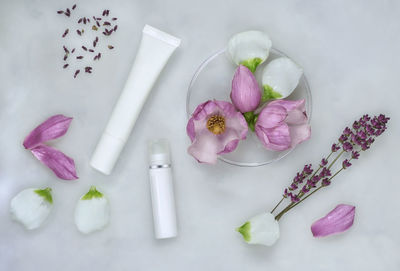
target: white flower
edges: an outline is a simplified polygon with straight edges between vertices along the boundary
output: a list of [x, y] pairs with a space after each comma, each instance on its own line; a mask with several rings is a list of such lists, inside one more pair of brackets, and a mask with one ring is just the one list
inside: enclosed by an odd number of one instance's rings
[[103, 229], [107, 225], [109, 221], [109, 215], [110, 211], [109, 207], [109, 203], [107, 199], [103, 194], [96, 190], [96, 186], [92, 186], [87, 194], [81, 197], [76, 206], [75, 213], [75, 223], [79, 231], [83, 233], [90, 233], [94, 231]]
[[13, 219], [24, 225], [26, 229], [32, 230], [37, 228], [41, 226], [48, 216], [52, 208], [52, 202], [51, 190], [50, 188], [42, 189], [33, 188], [29, 188], [22, 191], [15, 196], [11, 201], [10, 211]]
[[301, 67], [290, 59], [286, 57], [283, 57], [272, 60], [270, 63], [268, 63], [264, 69], [262, 79], [262, 83], [264, 90], [262, 101], [266, 101], [272, 99], [281, 99], [285, 98], [291, 94], [298, 84], [303, 71]]
[[267, 34], [263, 32], [254, 30], [252, 31], [248, 31], [235, 34], [229, 41], [228, 46], [228, 52], [230, 55], [233, 62], [238, 65], [242, 64], [248, 68], [254, 73], [258, 65], [262, 63], [267, 59], [269, 55], [269, 51], [272, 46], [272, 42]]
[[243, 224], [241, 227], [237, 228], [237, 231], [241, 233], [245, 241], [250, 244], [259, 244], [268, 246], [272, 246], [279, 238], [280, 233], [279, 232], [279, 225], [274, 216], [270, 213], [262, 213], [252, 218]]

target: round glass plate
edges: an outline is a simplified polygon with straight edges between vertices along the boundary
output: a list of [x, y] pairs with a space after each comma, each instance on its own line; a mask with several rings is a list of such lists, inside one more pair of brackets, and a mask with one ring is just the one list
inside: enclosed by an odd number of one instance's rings
[[[186, 110], [189, 117], [198, 105], [208, 100], [212, 99], [230, 101], [231, 84], [234, 73], [237, 66], [233, 64], [225, 49], [222, 49], [205, 60], [196, 71], [190, 83], [187, 95]], [[271, 163], [280, 160], [291, 152], [294, 148], [284, 151], [271, 151], [264, 148], [253, 131], [249, 130], [246, 140], [242, 140], [235, 151], [218, 156], [220, 160], [233, 165], [251, 167], [259, 166]], [[285, 99], [292, 100], [305, 99], [306, 103], [306, 110], [309, 120], [311, 119], [312, 101], [311, 92], [306, 78], [303, 73], [298, 85], [291, 95]], [[255, 75], [258, 82], [261, 82], [261, 77], [264, 66], [274, 59], [283, 56], [287, 57], [284, 53], [272, 48], [269, 56], [267, 60], [257, 68]]]

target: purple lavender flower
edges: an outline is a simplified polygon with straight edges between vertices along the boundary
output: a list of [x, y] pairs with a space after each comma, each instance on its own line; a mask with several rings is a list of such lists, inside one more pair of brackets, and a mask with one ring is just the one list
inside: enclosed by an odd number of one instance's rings
[[345, 159], [342, 163], [343, 168], [345, 169], [351, 166], [352, 165], [349, 161], [348, 159]]
[[321, 172], [320, 175], [321, 178], [325, 177], [330, 176], [332, 175], [330, 169], [329, 169], [325, 167], [324, 167]]
[[348, 127], [346, 127], [343, 132], [343, 134], [347, 136], [351, 134], [352, 134], [352, 132], [350, 128]]
[[359, 152], [355, 151], [353, 151], [352, 154], [352, 159], [358, 159], [359, 155], [360, 156]]
[[331, 151], [334, 152], [338, 151], [340, 148], [335, 142], [333, 145], [332, 143]]
[[324, 178], [321, 183], [321, 185], [325, 187], [326, 186], [330, 185], [331, 181], [327, 178]]
[[344, 142], [343, 145], [343, 150], [347, 152], [352, 151], [353, 149], [353, 145], [349, 142]]
[[339, 141], [343, 143], [344, 142], [348, 139], [346, 135], [342, 134], [339, 139]]
[[325, 158], [324, 157], [321, 161], [321, 162], [320, 166], [323, 167], [327, 165], [328, 164], [328, 160]]

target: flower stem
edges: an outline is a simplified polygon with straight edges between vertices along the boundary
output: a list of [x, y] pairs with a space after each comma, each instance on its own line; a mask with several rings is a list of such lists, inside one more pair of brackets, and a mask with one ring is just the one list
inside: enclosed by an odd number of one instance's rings
[[273, 213], [276, 209], [283, 201], [285, 197], [282, 197], [282, 198], [278, 203], [272, 210], [271, 213]]

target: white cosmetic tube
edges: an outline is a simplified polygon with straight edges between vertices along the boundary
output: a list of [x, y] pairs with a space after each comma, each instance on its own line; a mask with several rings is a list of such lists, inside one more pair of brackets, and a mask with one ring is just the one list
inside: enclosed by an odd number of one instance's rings
[[92, 167], [107, 175], [111, 173], [114, 166], [131, 132], [145, 102], [157, 78], [175, 49], [180, 45], [180, 39], [159, 30], [146, 24], [143, 30], [141, 42], [132, 68], [119, 99], [116, 104], [107, 125], [93, 154], [90, 164]]

